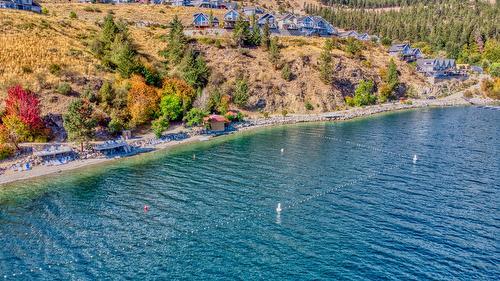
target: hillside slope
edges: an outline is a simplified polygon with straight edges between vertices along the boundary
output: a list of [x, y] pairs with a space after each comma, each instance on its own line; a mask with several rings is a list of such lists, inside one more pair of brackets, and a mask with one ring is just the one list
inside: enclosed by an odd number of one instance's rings
[[[5, 96], [5, 88], [15, 84], [21, 84], [35, 91], [41, 95], [43, 114], [52, 113], [59, 114], [65, 112], [70, 100], [77, 98], [85, 89], [96, 91], [105, 79], [120, 82], [121, 78], [117, 75], [103, 69], [88, 48], [89, 38], [98, 31], [97, 23], [109, 12], [113, 13], [116, 19], [125, 21], [128, 25], [130, 34], [143, 60], [148, 64], [161, 68], [164, 62], [158, 53], [167, 46], [163, 38], [168, 32], [167, 25], [176, 14], [189, 27], [192, 14], [200, 10], [193, 8], [173, 8], [166, 6], [138, 5], [115, 5], [63, 4], [48, 3], [43, 5], [49, 10], [49, 15], [40, 15], [18, 11], [0, 10], [0, 83], [0, 93]], [[380, 70], [386, 67], [390, 59], [382, 47], [367, 42], [361, 58], [352, 57], [341, 50], [343, 45], [333, 51], [336, 67], [334, 85], [325, 85], [320, 81], [317, 66], [317, 61], [324, 42], [323, 38], [280, 38], [283, 61], [290, 64], [295, 77], [290, 83], [281, 78], [281, 72], [273, 67], [269, 61], [267, 52], [259, 48], [241, 50], [233, 47], [230, 34], [219, 37], [222, 46], [215, 46], [212, 39], [198, 38], [192, 44], [204, 54], [212, 73], [210, 80], [205, 92], [216, 87], [230, 91], [235, 78], [240, 74], [248, 77], [251, 96], [246, 110], [251, 113], [260, 111], [277, 112], [285, 109], [291, 112], [306, 112], [304, 105], [307, 101], [312, 104], [315, 112], [331, 110], [344, 106], [343, 96], [352, 94], [357, 83], [362, 79], [368, 79], [380, 82]], [[397, 62], [402, 81], [418, 90], [426, 86], [425, 82], [415, 75], [411, 66]], [[69, 83], [74, 91], [69, 95], [57, 94], [57, 87], [62, 83]], [[214, 10], [214, 15], [222, 17], [223, 10]], [[68, 15], [73, 10], [78, 17], [71, 19]]]

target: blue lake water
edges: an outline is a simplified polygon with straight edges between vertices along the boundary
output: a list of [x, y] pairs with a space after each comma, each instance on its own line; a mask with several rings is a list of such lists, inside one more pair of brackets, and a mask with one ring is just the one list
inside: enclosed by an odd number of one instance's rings
[[[0, 187], [0, 280], [96, 280], [122, 279], [139, 280], [161, 279], [228, 280], [498, 280], [500, 276], [500, 112], [471, 107], [442, 109], [428, 109], [386, 114], [347, 122], [304, 124], [264, 129], [179, 148], [11, 185]], [[279, 215], [275, 210], [279, 202], [283, 209]], [[416, 163], [411, 160], [415, 154], [419, 157]], [[144, 212], [144, 204], [151, 208]]]

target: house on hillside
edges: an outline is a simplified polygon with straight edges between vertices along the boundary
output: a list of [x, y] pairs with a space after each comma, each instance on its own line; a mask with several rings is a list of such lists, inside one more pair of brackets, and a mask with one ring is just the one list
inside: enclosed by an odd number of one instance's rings
[[191, 0], [171, 0], [171, 6], [193, 6]]
[[422, 58], [424, 57], [422, 51], [418, 48], [411, 48], [409, 54], [404, 60], [408, 62], [412, 62]]
[[215, 17], [202, 13], [197, 13], [193, 15], [193, 27], [197, 28], [201, 28], [218, 27], [219, 25], [219, 20]]
[[317, 16], [304, 16], [297, 19], [297, 24], [299, 29], [304, 35], [309, 36], [329, 36], [333, 35], [337, 33], [336, 29], [329, 23], [321, 17]]
[[297, 16], [294, 15], [290, 13], [287, 13], [278, 19], [277, 23], [279, 29], [288, 30], [296, 30], [298, 29], [297, 22]]
[[236, 22], [240, 16], [240, 14], [235, 10], [229, 10], [224, 16], [223, 21], [224, 19], [224, 28], [229, 29], [233, 29], [236, 23]]
[[454, 59], [417, 59], [417, 71], [429, 77], [438, 78], [443, 78], [451, 76], [457, 75], [456, 63]]
[[400, 56], [405, 54], [409, 54], [411, 48], [409, 44], [393, 44], [389, 49], [389, 55], [396, 57], [400, 57]]
[[223, 1], [221, 0], [194, 0], [192, 3], [193, 6], [203, 8], [213, 8], [218, 9], [222, 7]]
[[356, 40], [357, 39], [361, 41], [367, 41], [371, 40], [371, 36], [370, 35], [366, 33], [361, 33], [363, 34], [358, 34], [358, 36], [356, 36]]
[[264, 14], [264, 10], [262, 8], [258, 7], [243, 7], [243, 14], [248, 18], [250, 18], [254, 16], [258, 17], [260, 15]]
[[340, 38], [344, 38], [345, 39], [350, 37], [355, 38], [356, 38], [360, 35], [355, 31], [350, 30], [352, 31], [347, 31], [338, 33], [338, 35]]
[[38, 13], [41, 13], [41, 6], [36, 2], [32, 0], [0, 0], [0, 8], [11, 9], [30, 11]]
[[417, 60], [423, 58], [423, 54], [419, 48], [413, 48], [408, 44], [393, 44], [389, 49], [389, 55], [393, 56], [398, 57], [402, 60], [408, 62], [412, 62]]
[[276, 18], [273, 14], [267, 13], [263, 15], [257, 20], [257, 25], [262, 28], [266, 23], [267, 23], [270, 29], [274, 29], [278, 28], [278, 26]]
[[222, 9], [233, 10], [237, 10], [238, 8], [238, 3], [234, 2], [226, 1], [224, 3], [223, 1], [220, 7]]

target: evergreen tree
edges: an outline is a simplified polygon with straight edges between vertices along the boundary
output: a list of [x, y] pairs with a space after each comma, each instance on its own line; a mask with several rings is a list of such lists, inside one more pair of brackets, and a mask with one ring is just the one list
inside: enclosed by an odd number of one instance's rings
[[266, 50], [268, 50], [270, 46], [270, 28], [267, 22], [266, 22], [263, 27], [262, 35], [261, 40], [261, 46]]
[[323, 49], [320, 55], [319, 62], [320, 79], [326, 84], [328, 85], [332, 83], [333, 81], [333, 60], [332, 53], [333, 45], [331, 40], [327, 39], [325, 42]]
[[293, 78], [293, 76], [291, 68], [289, 63], [285, 63], [281, 71], [281, 75], [283, 79], [287, 81], [291, 81]]
[[270, 62], [274, 65], [275, 68], [279, 68], [281, 57], [281, 52], [279, 44], [278, 39], [277, 37], [273, 37], [271, 40], [269, 48], [269, 58]]
[[170, 31], [167, 36], [167, 48], [162, 53], [163, 56], [166, 57], [171, 64], [178, 64], [182, 59], [187, 48], [187, 39], [184, 33], [184, 28], [180, 20], [176, 14], [170, 24]]
[[255, 26], [255, 24], [252, 28], [251, 41], [252, 45], [255, 46], [260, 46], [261, 44], [261, 32], [259, 26]]
[[200, 89], [204, 87], [207, 83], [210, 75], [210, 71], [202, 55], [197, 53], [192, 50], [188, 50], [181, 63], [180, 69], [183, 77], [186, 82], [196, 89]]
[[137, 53], [132, 41], [129, 36], [128, 30], [122, 22], [116, 23], [110, 13], [105, 18], [100, 32], [91, 43], [91, 51], [97, 58], [101, 60], [102, 65], [118, 72], [125, 78], [129, 78], [133, 73], [138, 71], [140, 65], [137, 59]]
[[237, 22], [236, 20], [235, 26], [233, 30], [233, 38], [236, 45], [240, 47], [244, 47], [247, 46], [250, 40], [251, 36], [249, 28], [249, 23], [241, 17], [238, 17]]
[[80, 142], [82, 151], [83, 151], [83, 143], [91, 139], [94, 135], [94, 131], [97, 121], [94, 116], [94, 109], [90, 102], [82, 99], [77, 99], [71, 103], [67, 112], [63, 117], [64, 127], [68, 134], [69, 139]]
[[399, 76], [398, 72], [397, 67], [393, 59], [391, 59], [389, 64], [388, 67], [386, 81], [391, 88], [395, 88], [399, 83]]
[[[499, 36], [498, 22], [500, 22], [500, 6], [491, 4], [486, 1], [438, 0], [366, 0], [361, 1], [351, 0], [321, 0], [322, 4], [335, 6], [334, 8], [320, 7], [313, 5], [305, 5], [306, 13], [322, 16], [334, 25], [344, 29], [353, 29], [359, 32], [367, 32], [384, 38], [384, 45], [393, 40], [396, 41], [425, 42], [431, 45], [433, 51], [446, 51], [449, 58], [458, 58], [464, 45], [470, 47], [476, 45], [480, 54], [482, 53], [488, 40], [498, 40]], [[376, 13], [363, 9], [368, 8], [392, 7], [397, 5], [401, 8]]]
[[249, 92], [248, 81], [245, 77], [241, 76], [236, 80], [234, 93], [233, 98], [233, 102], [239, 107], [245, 107], [247, 104], [249, 97], [248, 90]]

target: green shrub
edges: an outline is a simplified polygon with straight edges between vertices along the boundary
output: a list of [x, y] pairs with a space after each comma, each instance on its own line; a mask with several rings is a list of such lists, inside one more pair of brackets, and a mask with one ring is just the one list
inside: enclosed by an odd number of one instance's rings
[[165, 117], [161, 117], [153, 121], [152, 122], [152, 129], [156, 137], [159, 138], [162, 136], [162, 132], [169, 128], [169, 123], [168, 119], [164, 118]]
[[368, 81], [362, 80], [357, 87], [355, 91], [354, 97], [346, 97], [346, 103], [350, 106], [364, 106], [374, 104], [376, 103], [377, 98], [376, 96], [371, 93], [373, 93], [374, 85], [373, 81]]
[[43, 15], [48, 15], [49, 14], [49, 10], [45, 7], [42, 7], [41, 12]]
[[14, 150], [11, 146], [3, 144], [0, 144], [0, 160], [3, 160], [13, 155], [14, 154]]
[[57, 90], [58, 93], [64, 95], [70, 95], [72, 93], [72, 89], [69, 83], [63, 82], [58, 85]]
[[219, 49], [222, 49], [223, 47], [220, 39], [216, 39], [215, 43], [215, 47]]
[[202, 124], [203, 122], [203, 118], [207, 116], [209, 114], [203, 110], [199, 108], [192, 108], [186, 115], [183, 119], [186, 123], [186, 126], [190, 127], [194, 126], [198, 126]]
[[236, 81], [234, 93], [233, 98], [233, 102], [239, 107], [245, 107], [247, 104], [249, 97], [248, 90], [249, 92], [248, 82], [246, 78], [238, 78]]
[[28, 66], [22, 66], [22, 72], [26, 74], [32, 73], [33, 72], [32, 68], [31, 68]]
[[77, 19], [78, 18], [77, 14], [73, 11], [72, 10], [69, 14], [69, 18], [72, 19]]
[[220, 89], [219, 88], [215, 88], [212, 92], [210, 92], [209, 98], [206, 109], [211, 112], [213, 111], [217, 112], [221, 114], [225, 114], [229, 109], [229, 103], [230, 97], [227, 95], [222, 93]]
[[354, 56], [358, 56], [361, 55], [362, 48], [363, 48], [359, 40], [349, 37], [346, 44], [345, 51], [346, 52]]
[[108, 131], [113, 134], [117, 134], [121, 132], [122, 132], [125, 127], [124, 122], [120, 119], [116, 117], [113, 117], [109, 123], [108, 126]]
[[182, 102], [180, 98], [176, 95], [165, 95], [161, 100], [160, 105], [160, 109], [163, 117], [164, 117], [170, 120], [177, 120], [182, 117], [183, 108], [182, 107]]
[[286, 117], [288, 115], [288, 111], [285, 109], [283, 109], [281, 113], [283, 117]]
[[98, 100], [98, 98], [96, 94], [90, 89], [88, 88], [84, 90], [84, 91], [81, 95], [82, 98], [87, 100], [91, 102], [92, 103], [96, 103]]
[[308, 101], [306, 101], [305, 104], [305, 109], [310, 111], [311, 110], [315, 109], [314, 108], [314, 106]]
[[113, 107], [113, 103], [115, 98], [115, 92], [113, 88], [111, 83], [107, 81], [105, 81], [102, 85], [99, 90], [97, 99], [103, 108], [108, 109], [112, 107]]
[[283, 67], [281, 71], [281, 75], [283, 79], [287, 81], [291, 81], [293, 76], [292, 73], [290, 65], [287, 62]]
[[54, 75], [57, 76], [59, 76], [61, 73], [62, 68], [61, 67], [59, 64], [53, 64], [49, 65], [49, 72]]
[[500, 77], [500, 62], [496, 62], [498, 63], [492, 63], [489, 67], [489, 72], [492, 77]]
[[383, 37], [381, 40], [381, 43], [385, 46], [390, 46], [392, 44], [392, 40], [391, 39], [387, 37]]

